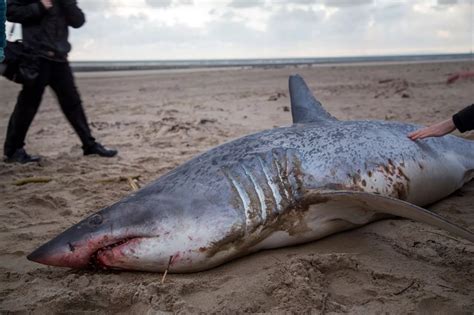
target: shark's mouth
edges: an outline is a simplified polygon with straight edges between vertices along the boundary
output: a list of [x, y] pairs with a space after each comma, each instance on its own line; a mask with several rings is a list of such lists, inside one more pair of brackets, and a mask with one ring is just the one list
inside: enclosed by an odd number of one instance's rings
[[90, 269], [97, 270], [122, 269], [117, 267], [110, 265], [111, 260], [116, 260], [111, 258], [118, 255], [124, 257], [122, 251], [117, 251], [118, 246], [122, 248], [132, 242], [137, 241], [141, 239], [140, 237], [127, 237], [119, 241], [100, 248], [95, 251], [90, 257], [88, 265]]

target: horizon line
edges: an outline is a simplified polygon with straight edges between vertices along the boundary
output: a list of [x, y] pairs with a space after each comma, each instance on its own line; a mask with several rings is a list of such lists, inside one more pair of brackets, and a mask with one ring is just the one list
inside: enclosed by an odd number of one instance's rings
[[429, 53], [400, 54], [366, 55], [348, 55], [326, 56], [289, 57], [256, 57], [234, 58], [226, 58], [192, 59], [92, 59], [70, 60], [70, 62], [148, 62], [171, 61], [224, 61], [238, 61], [261, 60], [293, 60], [316, 59], [336, 59], [353, 58], [355, 59], [360, 58], [364, 58], [411, 57], [419, 57], [442, 56], [474, 56], [472, 51], [467, 52], [461, 52]]

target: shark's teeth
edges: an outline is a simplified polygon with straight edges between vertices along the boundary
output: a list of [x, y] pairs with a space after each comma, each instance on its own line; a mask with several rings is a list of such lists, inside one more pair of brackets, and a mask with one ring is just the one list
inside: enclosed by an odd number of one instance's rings
[[110, 244], [100, 248], [93, 253], [90, 258], [88, 264], [91, 269], [96, 270], [105, 270], [110, 269], [109, 267], [101, 263], [100, 259], [97, 257], [102, 253], [122, 245], [128, 242], [133, 239], [135, 239], [135, 237], [128, 237], [130, 238], [125, 238], [115, 243]]

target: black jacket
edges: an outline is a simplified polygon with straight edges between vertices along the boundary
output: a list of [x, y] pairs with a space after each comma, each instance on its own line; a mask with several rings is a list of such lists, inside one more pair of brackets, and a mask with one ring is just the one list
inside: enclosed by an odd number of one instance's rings
[[68, 26], [75, 28], [81, 27], [85, 22], [85, 18], [84, 14], [78, 6], [76, 0], [53, 0], [53, 7], [47, 10], [39, 0], [7, 0], [7, 20], [13, 22], [22, 24], [23, 36], [23, 41], [24, 45], [40, 55], [42, 57], [56, 61], [67, 61], [67, 56], [71, 49], [71, 45], [68, 41]]
[[459, 112], [454, 115], [452, 119], [457, 129], [461, 132], [463, 132], [474, 129], [474, 104], [468, 106]]

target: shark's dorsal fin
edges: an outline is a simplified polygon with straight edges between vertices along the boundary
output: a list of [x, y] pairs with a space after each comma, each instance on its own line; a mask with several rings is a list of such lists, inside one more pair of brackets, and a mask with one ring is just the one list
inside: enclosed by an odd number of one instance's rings
[[337, 121], [337, 119], [332, 116], [323, 108], [321, 103], [314, 97], [303, 79], [300, 75], [294, 75], [289, 77], [289, 89], [291, 101], [291, 108], [293, 123], [308, 123], [328, 121]]
[[386, 214], [402, 217], [425, 223], [440, 228], [469, 241], [474, 243], [474, 234], [471, 232], [451, 222], [432, 212], [405, 201], [397, 199], [391, 197], [383, 196], [371, 193], [352, 191], [334, 191], [336, 190], [322, 191], [315, 190], [307, 192], [304, 200], [309, 204], [318, 204], [323, 203], [327, 206], [333, 205], [335, 209], [344, 209], [357, 208], [377, 213]]

